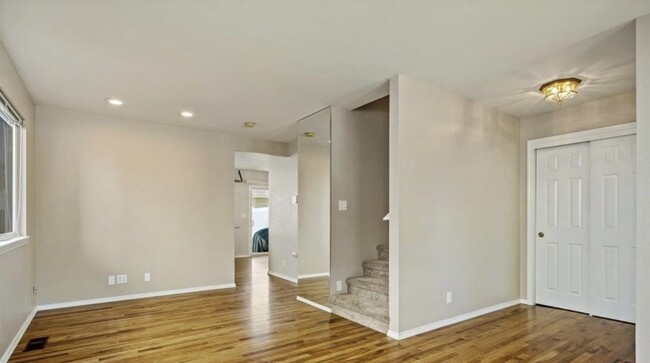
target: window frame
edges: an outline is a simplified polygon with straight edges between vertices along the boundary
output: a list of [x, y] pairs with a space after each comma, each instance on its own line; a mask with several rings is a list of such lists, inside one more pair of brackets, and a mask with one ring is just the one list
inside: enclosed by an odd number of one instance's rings
[[23, 147], [24, 131], [22, 124], [23, 119], [15, 110], [0, 90], [0, 122], [5, 122], [11, 127], [12, 133], [12, 179], [11, 183], [12, 191], [11, 205], [12, 211], [12, 218], [11, 231], [4, 233], [0, 233], [0, 251], [14, 242], [18, 242], [23, 239], [23, 215], [22, 211], [23, 203], [23, 189], [24, 185], [23, 180], [24, 160], [23, 155], [24, 151]]

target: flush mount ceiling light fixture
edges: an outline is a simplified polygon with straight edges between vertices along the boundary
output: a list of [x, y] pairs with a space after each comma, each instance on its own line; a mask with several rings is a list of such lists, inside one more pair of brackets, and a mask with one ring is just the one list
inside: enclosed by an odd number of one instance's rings
[[308, 138], [312, 138], [315, 137], [315, 132], [314, 132], [309, 131], [304, 133], [304, 136]]
[[544, 99], [547, 101], [556, 102], [560, 104], [564, 101], [574, 97], [578, 93], [578, 88], [582, 80], [575, 78], [562, 78], [564, 79], [559, 79], [546, 83], [540, 87], [540, 91], [544, 95]]
[[247, 121], [243, 123], [244, 127], [249, 128], [254, 128], [256, 125], [256, 123], [252, 121]]
[[189, 118], [193, 117], [193, 112], [189, 111], [182, 111], [181, 110], [180, 115], [185, 118]]
[[123, 105], [124, 102], [120, 99], [112, 97], [108, 98], [106, 98], [105, 101], [106, 102], [110, 104], [115, 106], [119, 106]]

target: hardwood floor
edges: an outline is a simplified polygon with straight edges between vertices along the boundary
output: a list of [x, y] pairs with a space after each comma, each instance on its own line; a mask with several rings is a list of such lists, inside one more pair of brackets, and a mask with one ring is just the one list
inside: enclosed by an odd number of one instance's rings
[[317, 277], [315, 278], [307, 278], [299, 279], [298, 284], [298, 295], [315, 303], [328, 307], [330, 307], [330, 303], [329, 299], [330, 295], [330, 277]]
[[[11, 362], [29, 362], [33, 361], [62, 362], [134, 361], [153, 362], [406, 362], [414, 361], [436, 362], [632, 362], [634, 358], [634, 325], [627, 324], [555, 309], [520, 305], [401, 341], [396, 341], [372, 330], [296, 301], [296, 287], [287, 281], [266, 275], [266, 257], [236, 259], [236, 289], [163, 297], [49, 311], [38, 313], [11, 358]], [[44, 350], [22, 353], [28, 339], [49, 335], [49, 342]]]

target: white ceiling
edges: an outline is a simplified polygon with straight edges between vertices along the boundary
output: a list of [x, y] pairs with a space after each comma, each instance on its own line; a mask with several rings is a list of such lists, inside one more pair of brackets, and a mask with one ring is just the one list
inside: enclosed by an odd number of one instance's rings
[[[630, 30], [623, 28], [606, 35], [598, 35], [650, 12], [650, 0], [446, 1], [255, 1], [47, 0], [0, 0], [0, 36], [37, 104], [192, 127], [203, 128], [285, 142], [295, 138], [295, 121], [328, 105], [358, 107], [360, 99], [384, 86], [387, 78], [399, 73], [498, 107], [519, 117], [549, 110], [550, 105], [541, 104], [533, 91], [542, 83], [559, 75], [581, 75], [588, 79], [584, 92], [574, 102], [619, 93], [630, 88], [630, 40], [614, 42]], [[124, 98], [125, 106], [113, 109], [103, 101], [109, 96]], [[184, 120], [177, 115], [180, 109], [193, 109], [196, 118]], [[585, 48], [575, 48], [568, 58], [562, 58], [562, 49], [581, 43]], [[244, 129], [241, 124], [252, 119], [259, 125], [254, 129]], [[617, 46], [621, 45], [621, 65], [617, 60]]]

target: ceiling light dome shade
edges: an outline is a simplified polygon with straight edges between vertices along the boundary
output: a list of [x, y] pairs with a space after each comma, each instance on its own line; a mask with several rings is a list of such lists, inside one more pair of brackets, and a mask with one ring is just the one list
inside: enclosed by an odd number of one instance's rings
[[545, 84], [540, 87], [540, 92], [544, 93], [544, 99], [548, 101], [560, 103], [573, 97], [577, 94], [579, 85], [582, 81], [576, 78], [565, 78], [563, 79], [559, 79], [549, 82]]

